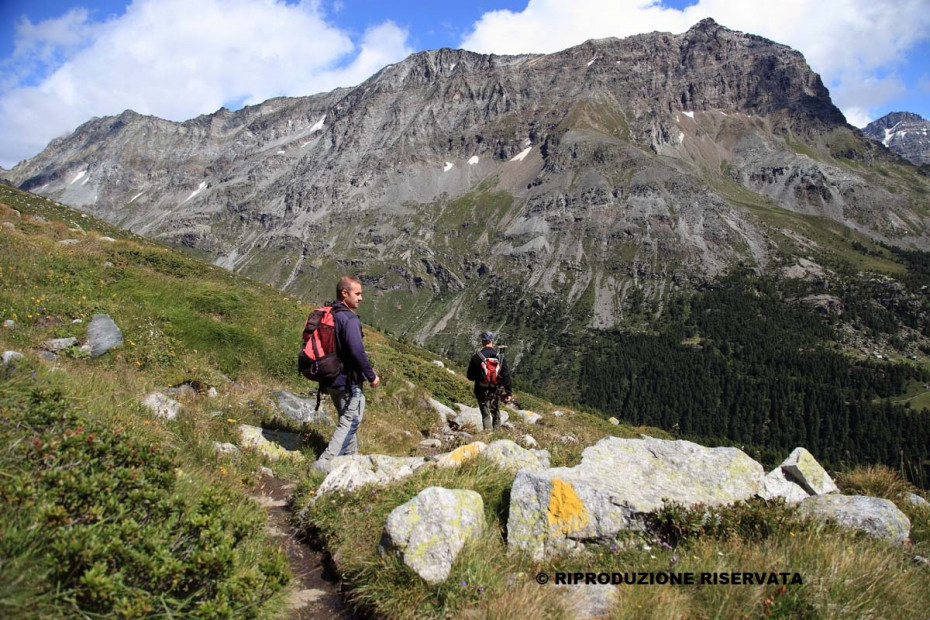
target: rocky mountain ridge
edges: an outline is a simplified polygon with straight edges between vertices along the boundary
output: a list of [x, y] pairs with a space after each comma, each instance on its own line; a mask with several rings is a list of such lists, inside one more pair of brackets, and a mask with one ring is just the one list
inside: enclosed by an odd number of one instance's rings
[[930, 122], [917, 114], [906, 112], [894, 112], [870, 123], [862, 130], [865, 135], [880, 142], [894, 152], [916, 165], [930, 164]]
[[89, 122], [5, 175], [18, 186], [78, 207], [141, 234], [205, 253], [216, 263], [313, 299], [324, 299], [339, 272], [356, 271], [373, 292], [375, 320], [420, 342], [466, 343], [480, 323], [503, 322], [497, 303], [523, 315], [568, 316], [590, 328], [615, 328], [647, 305], [659, 314], [671, 295], [743, 261], [766, 271], [792, 265], [795, 256], [822, 262], [833, 226], [899, 246], [930, 248], [927, 181], [907, 169], [883, 176], [875, 170], [899, 165], [895, 157], [848, 125], [800, 54], [785, 46], [704, 20], [682, 35], [653, 33], [622, 39], [599, 39], [550, 55], [499, 56], [445, 49], [418, 53], [385, 68], [358, 86], [308, 97], [275, 99], [234, 112], [225, 109], [179, 124], [130, 112]]

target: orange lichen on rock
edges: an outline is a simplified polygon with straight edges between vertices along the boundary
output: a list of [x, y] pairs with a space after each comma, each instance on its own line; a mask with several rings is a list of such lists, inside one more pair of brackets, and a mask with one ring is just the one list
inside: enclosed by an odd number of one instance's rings
[[589, 523], [589, 516], [582, 501], [578, 496], [571, 484], [553, 477], [547, 516], [551, 531], [566, 535], [584, 528]]

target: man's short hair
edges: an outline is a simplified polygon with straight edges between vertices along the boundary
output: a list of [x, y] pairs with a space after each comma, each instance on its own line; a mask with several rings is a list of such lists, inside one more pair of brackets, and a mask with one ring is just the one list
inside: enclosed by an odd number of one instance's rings
[[344, 275], [339, 281], [336, 288], [336, 299], [340, 301], [343, 297], [343, 292], [349, 290], [353, 283], [361, 285], [361, 281], [356, 277], [348, 275]]

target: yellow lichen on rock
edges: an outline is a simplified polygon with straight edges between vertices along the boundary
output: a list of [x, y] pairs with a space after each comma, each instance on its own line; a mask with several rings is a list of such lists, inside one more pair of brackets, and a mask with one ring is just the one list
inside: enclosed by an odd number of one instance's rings
[[547, 514], [551, 532], [566, 535], [575, 532], [587, 526], [589, 521], [589, 516], [582, 501], [577, 494], [571, 484], [557, 478], [553, 478]]
[[452, 451], [449, 455], [450, 460], [460, 465], [465, 460], [473, 457], [480, 453], [480, 447], [475, 444], [469, 444], [460, 447]]

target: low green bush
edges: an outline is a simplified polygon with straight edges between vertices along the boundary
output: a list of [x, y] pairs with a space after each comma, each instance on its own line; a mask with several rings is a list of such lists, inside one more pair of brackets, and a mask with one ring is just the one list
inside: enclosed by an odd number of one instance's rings
[[710, 507], [699, 504], [687, 507], [671, 501], [649, 515], [649, 529], [661, 540], [674, 547], [701, 538], [727, 539], [736, 538], [746, 541], [762, 541], [786, 532], [800, 530], [806, 526], [796, 507], [786, 504], [782, 499], [766, 500], [755, 498], [726, 506]]
[[11, 617], [51, 599], [60, 610], [95, 616], [135, 617], [152, 614], [169, 616], [192, 615], [205, 618], [260, 617], [272, 596], [286, 586], [290, 577], [286, 558], [278, 548], [264, 545], [263, 512], [234, 491], [206, 484], [176, 468], [176, 454], [148, 436], [101, 423], [74, 410], [60, 391], [36, 388], [23, 395], [0, 384], [0, 507], [0, 568], [19, 567], [31, 570], [31, 579], [0, 579], [0, 617]]

